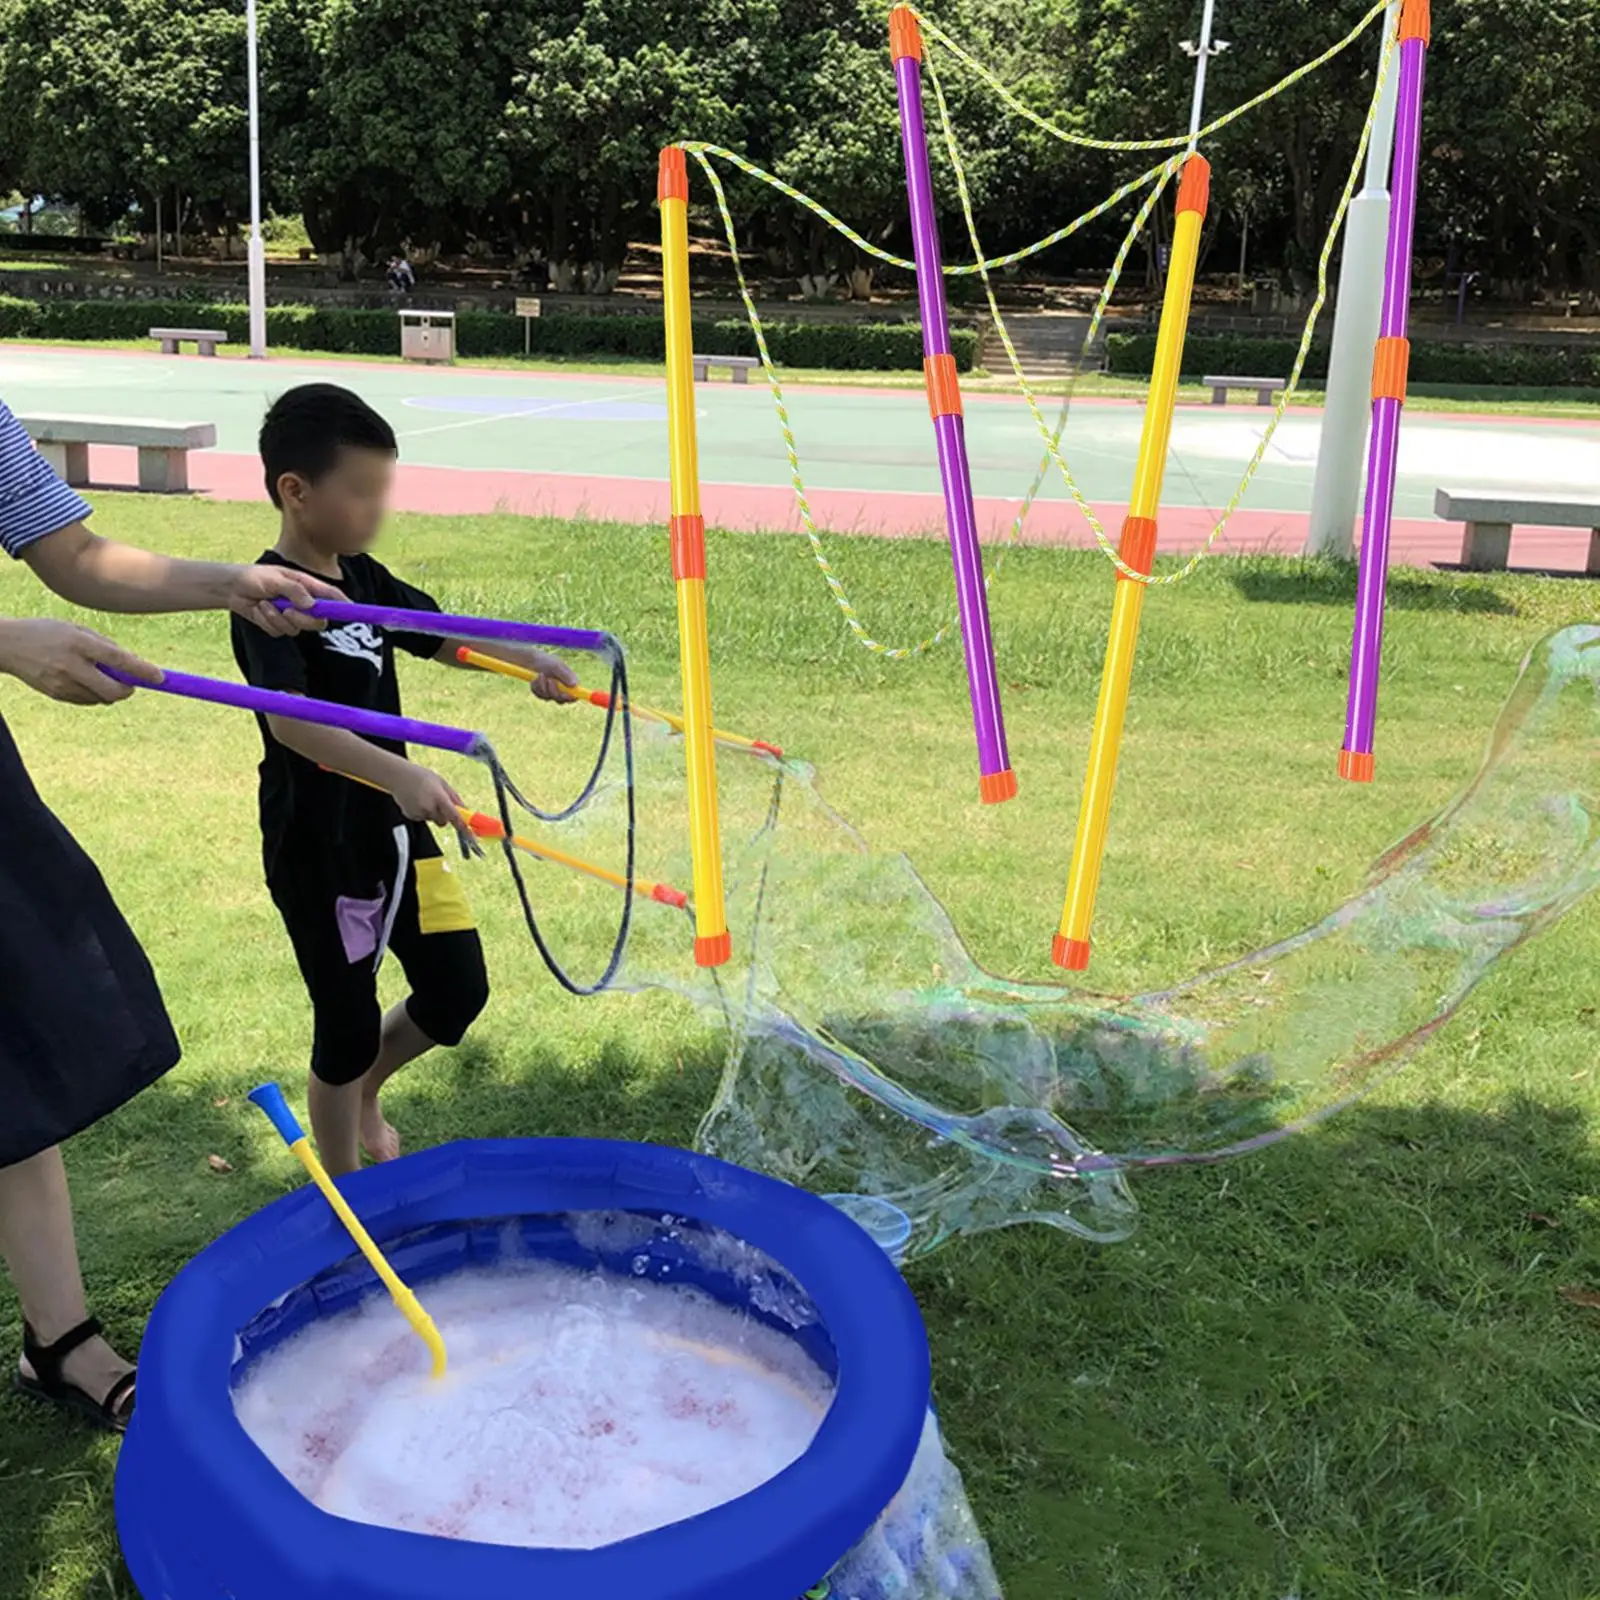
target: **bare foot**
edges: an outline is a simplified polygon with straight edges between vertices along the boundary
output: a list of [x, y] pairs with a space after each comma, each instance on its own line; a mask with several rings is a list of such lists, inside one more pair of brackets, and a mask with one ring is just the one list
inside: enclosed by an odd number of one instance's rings
[[[123, 1359], [103, 1339], [95, 1338], [67, 1355], [62, 1367], [63, 1381], [79, 1389], [97, 1403], [101, 1402], [121, 1378], [135, 1370], [132, 1364]], [[118, 1406], [118, 1417], [126, 1418], [131, 1413], [135, 1397], [131, 1389]], [[38, 1376], [24, 1355], [19, 1360], [19, 1370], [24, 1379], [35, 1380]]]
[[396, 1159], [401, 1154], [401, 1141], [397, 1132], [384, 1116], [377, 1097], [363, 1097], [360, 1124], [360, 1141], [363, 1150], [372, 1161], [380, 1163]]

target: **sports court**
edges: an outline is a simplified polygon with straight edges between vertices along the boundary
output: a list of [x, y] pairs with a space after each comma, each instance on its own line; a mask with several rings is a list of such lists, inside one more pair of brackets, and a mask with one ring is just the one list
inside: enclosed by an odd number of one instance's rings
[[[18, 414], [84, 414], [216, 423], [219, 447], [192, 457], [191, 479], [201, 491], [232, 500], [264, 497], [252, 445], [262, 411], [273, 394], [303, 381], [338, 381], [356, 388], [388, 417], [401, 439], [401, 507], [441, 513], [511, 512], [661, 522], [668, 515], [665, 387], [650, 378], [331, 362], [208, 360], [117, 352], [11, 347], [0, 353], [0, 394]], [[901, 536], [938, 535], [944, 523], [932, 432], [922, 391], [796, 385], [785, 391], [807, 487], [821, 525], [839, 532]], [[1402, 429], [1394, 557], [1412, 563], [1456, 560], [1461, 532], [1431, 515], [1436, 487], [1548, 498], [1591, 496], [1600, 479], [1600, 433], [1582, 421], [1412, 413]], [[758, 376], [748, 387], [717, 381], [697, 388], [704, 507], [709, 523], [737, 529], [793, 530], [799, 526], [784, 446], [769, 390]], [[1270, 419], [1263, 407], [1180, 405], [1166, 479], [1161, 548], [1178, 552], [1199, 546], [1230, 498]], [[1321, 420], [1318, 411], [1293, 410], [1279, 427], [1249, 493], [1217, 548], [1295, 552], [1303, 545]], [[966, 425], [980, 525], [986, 538], [1004, 537], [1041, 458], [1039, 435], [1024, 402], [1016, 396], [972, 395], [966, 399]], [[1086, 495], [1114, 531], [1126, 502], [1143, 415], [1137, 402], [1077, 398], [1063, 446]], [[1053, 466], [1023, 532], [1029, 542], [1084, 545], [1092, 536]], [[1513, 543], [1512, 563], [1560, 571], [1581, 569], [1586, 541], [1574, 533], [1527, 531]], [[108, 449], [92, 458], [97, 481], [131, 483], [133, 466]]]

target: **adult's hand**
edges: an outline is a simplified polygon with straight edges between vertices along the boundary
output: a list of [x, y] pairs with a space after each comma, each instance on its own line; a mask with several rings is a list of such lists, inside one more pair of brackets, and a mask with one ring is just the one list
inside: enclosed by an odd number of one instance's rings
[[99, 670], [101, 665], [113, 667], [148, 684], [157, 685], [163, 680], [160, 669], [88, 628], [63, 621], [44, 619], [14, 620], [0, 620], [0, 672], [14, 676], [37, 691], [64, 703], [89, 705], [108, 704], [125, 699], [134, 691]]
[[[317, 600], [342, 600], [347, 597], [338, 589], [313, 577], [281, 567], [259, 565], [239, 569], [229, 584], [227, 603], [229, 609], [271, 635], [285, 636], [322, 628], [324, 623], [305, 614]], [[275, 602], [281, 599], [289, 601], [292, 609], [280, 609]]]

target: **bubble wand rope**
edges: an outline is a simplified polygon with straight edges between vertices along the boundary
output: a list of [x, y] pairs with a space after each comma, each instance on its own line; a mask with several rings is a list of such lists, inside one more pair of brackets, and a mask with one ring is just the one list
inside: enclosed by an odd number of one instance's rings
[[447, 1350], [437, 1327], [412, 1290], [398, 1276], [316, 1156], [302, 1128], [285, 1099], [280, 1087], [274, 1083], [255, 1088], [247, 1097], [267, 1116], [292, 1153], [296, 1156], [412, 1328], [431, 1353], [433, 1379], [443, 1379], [447, 1369]]
[[[457, 648], [456, 657], [461, 664], [529, 683], [537, 681], [539, 675], [526, 668], [491, 657], [464, 646]], [[780, 746], [713, 727], [711, 736], [719, 743], [780, 759], [784, 755]], [[606, 691], [557, 683], [556, 687], [573, 699], [609, 710], [612, 696]], [[685, 727], [683, 719], [675, 714], [635, 703], [632, 707], [633, 716], [661, 722], [682, 736]]]

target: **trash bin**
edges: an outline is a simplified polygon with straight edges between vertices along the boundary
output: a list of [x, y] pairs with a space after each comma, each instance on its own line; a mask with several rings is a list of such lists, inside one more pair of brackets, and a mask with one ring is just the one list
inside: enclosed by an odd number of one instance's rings
[[401, 326], [401, 352], [403, 359], [428, 363], [452, 363], [455, 358], [455, 312], [403, 310], [399, 312]]

